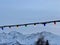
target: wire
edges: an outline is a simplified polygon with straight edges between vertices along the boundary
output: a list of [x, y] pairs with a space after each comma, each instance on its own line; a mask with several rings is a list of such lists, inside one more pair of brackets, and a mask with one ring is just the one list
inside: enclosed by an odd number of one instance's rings
[[56, 20], [52, 21], [49, 21], [41, 22], [29, 23], [24, 24], [12, 25], [8, 25], [0, 26], [0, 27], [3, 31], [3, 28], [8, 27], [10, 28], [13, 27], [25, 26], [32, 25], [43, 24], [45, 26], [47, 24], [52, 23], [56, 24], [56, 22], [60, 22], [60, 20]]

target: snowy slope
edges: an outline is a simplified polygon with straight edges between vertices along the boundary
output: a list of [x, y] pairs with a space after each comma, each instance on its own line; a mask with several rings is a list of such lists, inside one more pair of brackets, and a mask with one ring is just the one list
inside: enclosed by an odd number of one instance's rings
[[38, 39], [39, 38], [42, 36], [44, 36], [45, 40], [49, 40], [50, 45], [60, 45], [60, 36], [56, 35], [52, 33], [43, 31], [43, 32], [35, 34], [31, 34], [30, 36], [26, 37], [24, 41], [26, 45], [27, 44], [34, 44]]
[[[4, 33], [0, 33], [0, 43], [1, 45], [10, 44], [17, 43], [17, 39], [20, 39], [20, 41], [23, 39], [24, 39], [25, 35], [23, 35], [20, 33], [15, 31], [11, 31], [13, 32], [7, 33], [2, 32]], [[19, 43], [20, 43], [21, 42], [19, 42]]]
[[52, 33], [43, 31], [43, 32], [35, 34], [32, 34], [27, 36], [15, 31], [11, 31], [13, 32], [6, 33], [2, 32], [4, 33], [0, 33], [0, 45], [13, 45], [11, 44], [18, 45], [24, 44], [27, 45], [34, 45], [35, 43], [38, 39], [39, 38], [42, 36], [44, 36], [45, 40], [49, 40], [49, 43], [52, 45], [60, 45], [60, 36], [58, 36]]
[[50, 44], [53, 45], [60, 45], [60, 36], [54, 34], [49, 32], [41, 32], [41, 33], [45, 38], [46, 41], [48, 39]]

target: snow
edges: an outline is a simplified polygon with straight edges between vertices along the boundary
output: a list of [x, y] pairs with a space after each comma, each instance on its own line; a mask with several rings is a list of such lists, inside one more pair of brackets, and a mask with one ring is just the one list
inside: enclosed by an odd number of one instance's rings
[[23, 44], [28, 45], [34, 45], [34, 44], [38, 39], [39, 38], [42, 36], [44, 36], [45, 41], [46, 40], [49, 40], [49, 44], [52, 45], [60, 45], [60, 36], [56, 35], [52, 33], [43, 31], [44, 32], [33, 34], [26, 36], [28, 35], [24, 35], [20, 33], [15, 31], [10, 31], [12, 32], [6, 33], [2, 32], [4, 33], [0, 33], [0, 44], [3, 45], [7, 44], [12, 45], [12, 44], [17, 45]]

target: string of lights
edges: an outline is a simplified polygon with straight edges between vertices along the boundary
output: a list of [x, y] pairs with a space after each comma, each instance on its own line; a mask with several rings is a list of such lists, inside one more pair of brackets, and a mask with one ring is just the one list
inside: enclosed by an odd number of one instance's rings
[[2, 30], [7, 27], [11, 28], [12, 27], [16, 27], [23, 26], [27, 27], [25, 26], [32, 25], [43, 24], [45, 27], [46, 25], [47, 24], [52, 23], [56, 24], [56, 22], [60, 22], [60, 20], [55, 20], [53, 21], [48, 21], [42, 22], [30, 23], [22, 24], [12, 25], [8, 25], [0, 26], [0, 27]]

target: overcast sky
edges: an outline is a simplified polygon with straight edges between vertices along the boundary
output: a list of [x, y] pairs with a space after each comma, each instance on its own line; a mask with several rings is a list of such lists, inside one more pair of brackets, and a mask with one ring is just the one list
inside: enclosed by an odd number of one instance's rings
[[[4, 25], [17, 24], [27, 23], [34, 22], [48, 21], [53, 20], [59, 20], [60, 18], [60, 0], [0, 0], [0, 25]], [[0, 32], [6, 32], [15, 31], [19, 31], [20, 33], [27, 34], [35, 33], [43, 31], [46, 31], [54, 33], [58, 35], [60, 35], [60, 23], [57, 23], [56, 27], [54, 24], [47, 24], [47, 26], [45, 27], [42, 25], [31, 26], [25, 27], [19, 27], [18, 29], [16, 28], [8, 29], [10, 28], [6, 28], [2, 31], [0, 28]]]

